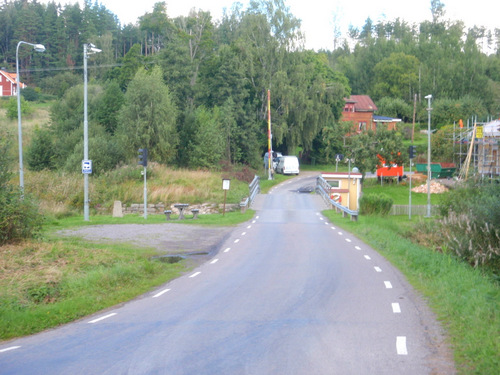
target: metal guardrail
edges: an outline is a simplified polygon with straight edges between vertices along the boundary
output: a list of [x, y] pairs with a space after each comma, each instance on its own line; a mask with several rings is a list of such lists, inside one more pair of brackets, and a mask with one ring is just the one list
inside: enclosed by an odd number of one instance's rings
[[324, 200], [326, 204], [330, 204], [337, 212], [342, 212], [344, 217], [347, 217], [347, 215], [351, 215], [351, 220], [356, 221], [358, 220], [359, 211], [355, 210], [351, 210], [344, 206], [338, 203], [331, 199], [329, 194], [331, 187], [328, 183], [323, 177], [319, 176], [317, 179], [316, 187], [316, 191], [321, 195]]
[[249, 196], [243, 200], [240, 204], [240, 208], [243, 210], [251, 206], [254, 200], [256, 195], [260, 192], [260, 178], [259, 176], [255, 176], [253, 180], [249, 185]]

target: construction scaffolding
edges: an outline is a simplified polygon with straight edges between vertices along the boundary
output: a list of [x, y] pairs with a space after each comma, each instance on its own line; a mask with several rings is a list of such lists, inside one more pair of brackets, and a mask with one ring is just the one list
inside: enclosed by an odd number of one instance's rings
[[459, 179], [466, 179], [470, 176], [479, 176], [483, 178], [498, 178], [500, 174], [500, 119], [485, 123], [476, 123], [471, 127], [454, 129], [453, 135], [454, 141], [454, 156], [459, 167]]

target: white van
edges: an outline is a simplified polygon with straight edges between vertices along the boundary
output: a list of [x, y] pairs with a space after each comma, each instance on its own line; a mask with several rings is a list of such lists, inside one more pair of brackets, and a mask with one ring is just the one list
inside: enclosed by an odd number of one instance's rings
[[278, 164], [276, 168], [276, 172], [278, 173], [285, 174], [294, 174], [298, 175], [299, 173], [299, 162], [297, 157], [295, 156], [284, 156], [280, 158], [279, 159]]

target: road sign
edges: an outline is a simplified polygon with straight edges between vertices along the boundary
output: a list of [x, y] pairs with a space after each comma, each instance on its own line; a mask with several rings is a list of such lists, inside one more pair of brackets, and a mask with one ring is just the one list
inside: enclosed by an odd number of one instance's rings
[[85, 174], [91, 174], [92, 172], [92, 160], [82, 160], [82, 173]]
[[477, 126], [476, 129], [476, 138], [481, 139], [483, 138], [483, 126]]

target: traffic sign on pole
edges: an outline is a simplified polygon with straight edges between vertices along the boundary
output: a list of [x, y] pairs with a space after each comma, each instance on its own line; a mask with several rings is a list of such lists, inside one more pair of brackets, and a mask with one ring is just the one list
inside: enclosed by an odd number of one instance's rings
[[82, 173], [85, 174], [91, 174], [92, 172], [92, 160], [82, 160]]

